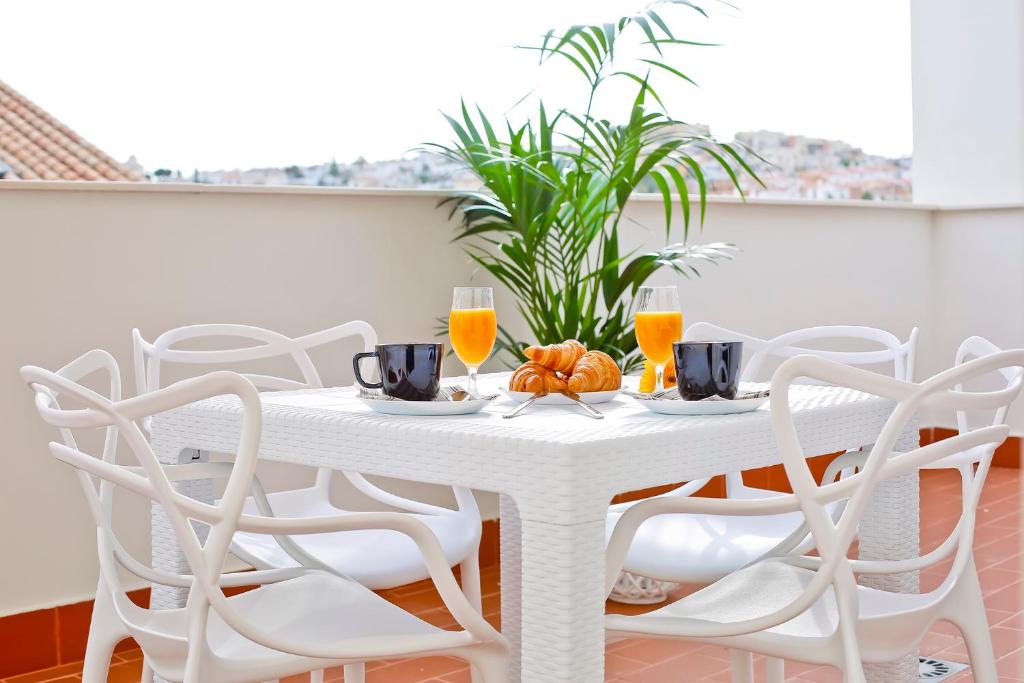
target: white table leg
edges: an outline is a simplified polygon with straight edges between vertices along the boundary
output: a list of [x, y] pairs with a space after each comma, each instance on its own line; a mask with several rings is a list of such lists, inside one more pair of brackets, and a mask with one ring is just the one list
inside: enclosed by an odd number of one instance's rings
[[500, 551], [501, 631], [508, 641], [511, 649], [509, 681], [516, 682], [521, 681], [521, 663], [520, 659], [521, 637], [521, 593], [522, 589], [521, 522], [518, 509], [513, 499], [506, 495], [501, 495], [499, 504], [500, 524]]
[[511, 680], [533, 683], [602, 683], [604, 679], [604, 579], [605, 525], [604, 520], [569, 525], [557, 524], [520, 517], [513, 502], [504, 497], [501, 504], [502, 578], [502, 630], [520, 657], [513, 663]]
[[[877, 488], [859, 528], [859, 556], [864, 559], [904, 559], [918, 556], [920, 544], [919, 523], [919, 476], [915, 472], [881, 483]], [[875, 683], [909, 683], [918, 681], [918, 658], [916, 653], [893, 663], [881, 664], [865, 664], [864, 668], [868, 681]], [[909, 572], [905, 574], [861, 577], [861, 584], [893, 592], [914, 593], [919, 592], [919, 577], [917, 572]], [[919, 445], [919, 432], [915, 422], [904, 432], [897, 444], [897, 450], [905, 452]]]

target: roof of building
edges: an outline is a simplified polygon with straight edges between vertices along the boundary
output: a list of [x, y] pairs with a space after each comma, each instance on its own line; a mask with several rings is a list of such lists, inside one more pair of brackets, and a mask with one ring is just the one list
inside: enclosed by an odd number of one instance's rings
[[9, 86], [0, 80], [0, 172], [5, 165], [8, 169], [3, 178], [62, 180], [140, 181], [145, 179], [138, 171], [116, 161]]

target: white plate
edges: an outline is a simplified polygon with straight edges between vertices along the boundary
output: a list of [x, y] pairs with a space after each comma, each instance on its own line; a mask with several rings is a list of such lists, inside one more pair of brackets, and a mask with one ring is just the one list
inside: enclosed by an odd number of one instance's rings
[[478, 413], [491, 402], [492, 398], [470, 399], [459, 401], [410, 401], [378, 399], [357, 396], [357, 398], [376, 412], [391, 415], [416, 416], [435, 416], [462, 415]]
[[652, 412], [668, 415], [689, 415], [693, 416], [734, 414], [749, 412], [756, 410], [769, 401], [769, 397], [754, 398], [726, 401], [700, 401], [635, 399], [637, 402]]
[[[588, 404], [600, 404], [610, 401], [620, 394], [620, 389], [611, 391], [589, 392], [583, 392], [579, 394], [581, 401]], [[576, 405], [573, 401], [563, 394], [551, 393], [537, 400], [533, 405]], [[528, 400], [534, 395], [530, 392], [519, 392], [501, 388], [504, 394], [517, 403], [522, 403]]]

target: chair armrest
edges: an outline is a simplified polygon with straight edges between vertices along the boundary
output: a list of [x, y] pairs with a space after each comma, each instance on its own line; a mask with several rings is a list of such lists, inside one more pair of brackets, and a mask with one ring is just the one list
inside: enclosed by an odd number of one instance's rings
[[659, 515], [680, 513], [724, 515], [753, 516], [782, 514], [801, 510], [799, 502], [792, 493], [768, 498], [752, 499], [732, 499], [684, 497], [660, 497], [644, 500], [634, 504], [622, 514], [612, 533], [607, 546], [606, 567], [606, 594], [610, 593], [620, 572], [629, 548], [638, 529], [646, 520]]
[[222, 395], [237, 395], [247, 408], [254, 400], [259, 405], [258, 393], [252, 383], [241, 375], [230, 371], [215, 371], [202, 376], [181, 381], [160, 389], [114, 403], [116, 409], [127, 419], [136, 420], [180, 407], [204, 399]]
[[[710, 482], [713, 477], [708, 477], [703, 479], [693, 480], [673, 490], [644, 499], [642, 500], [648, 500], [660, 498], [687, 497], [695, 494]], [[609, 506], [609, 512], [623, 512], [637, 504], [634, 500]]]

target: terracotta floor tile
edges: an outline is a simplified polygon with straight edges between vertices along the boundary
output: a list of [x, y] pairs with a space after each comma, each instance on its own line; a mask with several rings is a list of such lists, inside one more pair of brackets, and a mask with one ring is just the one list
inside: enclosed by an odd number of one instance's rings
[[669, 681], [681, 681], [708, 677], [727, 671], [729, 667], [728, 663], [704, 654], [696, 653], [678, 657], [640, 670], [625, 676], [618, 676], [624, 681], [631, 683], [665, 683]]
[[1020, 649], [997, 660], [997, 667], [1001, 682], [1005, 678], [1024, 678], [1024, 649]]
[[805, 682], [826, 683], [843, 683], [843, 676], [839, 670], [833, 667], [819, 667], [810, 671], [800, 674], [796, 680]]
[[[990, 625], [1019, 630], [1024, 630], [1024, 612], [1010, 613], [1008, 614], [989, 609], [988, 614], [988, 618]], [[1024, 638], [1024, 633], [1021, 637]], [[999, 616], [1001, 613], [1002, 617]]]
[[989, 592], [984, 592], [984, 600], [987, 607], [1011, 611], [1024, 611], [1024, 583], [1018, 582], [1005, 586]]
[[3, 643], [3, 657], [0, 657], [0, 677], [11, 676], [27, 672], [55, 667], [63, 662], [58, 660], [56, 609], [47, 609], [0, 618], [0, 643]]
[[459, 671], [467, 666], [464, 660], [448, 657], [430, 657], [424, 658], [405, 660], [372, 671], [368, 670], [366, 678], [368, 683], [413, 683], [439, 677]]
[[114, 657], [116, 661], [126, 662], [130, 662], [142, 659], [143, 655], [141, 649], [136, 648], [119, 652], [115, 652]]
[[108, 678], [108, 683], [136, 683], [140, 680], [142, 667], [142, 659], [137, 661], [115, 665], [111, 666]]
[[641, 663], [652, 664], [660, 663], [697, 650], [700, 646], [679, 641], [650, 639], [632, 639], [613, 651], [615, 655]]
[[63, 665], [34, 672], [3, 679], [3, 683], [42, 683], [71, 676], [73, 677], [81, 672], [82, 668], [82, 662], [76, 662]]
[[468, 667], [458, 671], [447, 674], [439, 679], [445, 683], [472, 683], [471, 673]]
[[606, 677], [617, 678], [615, 677], [628, 678], [632, 674], [651, 665], [650, 663], [638, 661], [634, 659], [630, 659], [614, 653], [608, 653], [605, 658], [605, 663]]

